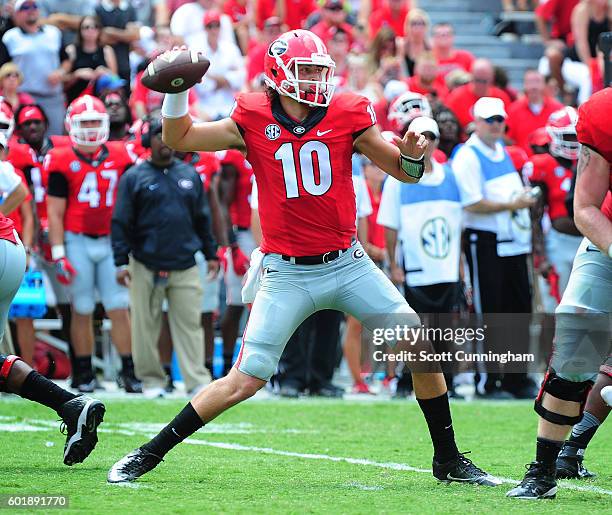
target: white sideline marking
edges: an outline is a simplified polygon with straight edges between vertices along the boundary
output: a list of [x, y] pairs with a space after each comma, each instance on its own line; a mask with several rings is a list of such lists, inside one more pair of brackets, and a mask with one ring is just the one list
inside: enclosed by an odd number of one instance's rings
[[[324, 454], [302, 453], [290, 451], [286, 451], [265, 447], [246, 446], [240, 444], [202, 440], [193, 438], [187, 438], [182, 443], [193, 445], [199, 445], [229, 450], [248, 452], [254, 452], [264, 454], [306, 459], [340, 462], [352, 464], [401, 471], [431, 474], [431, 470], [414, 467], [406, 464], [387, 462], [378, 462], [366, 459], [336, 456]], [[565, 489], [612, 496], [612, 490], [607, 490], [593, 485], [577, 485], [567, 480], [559, 480], [559, 484]], [[27, 428], [35, 424], [40, 428], [55, 429], [57, 424], [46, 420], [26, 419], [25, 421], [12, 424], [0, 424], [0, 432], [5, 426]], [[135, 436], [139, 435], [151, 438], [156, 434], [134, 428], [134, 430], [121, 429], [99, 428], [97, 432]], [[518, 484], [520, 480], [495, 476], [504, 483], [512, 485]], [[17, 420], [17, 417], [0, 416], [1, 421]], [[346, 486], [358, 487], [357, 483]], [[141, 425], [136, 422], [135, 426]]]

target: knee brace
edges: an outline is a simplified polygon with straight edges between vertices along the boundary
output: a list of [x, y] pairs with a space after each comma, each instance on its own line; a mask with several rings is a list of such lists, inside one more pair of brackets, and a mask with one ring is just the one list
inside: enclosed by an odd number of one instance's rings
[[247, 349], [243, 344], [240, 355], [235, 365], [240, 371], [248, 375], [267, 382], [275, 372], [278, 364], [278, 358], [265, 350], [265, 348], [260, 348], [256, 345], [250, 344]]
[[5, 385], [7, 381], [12, 367], [15, 362], [22, 359], [20, 357], [15, 355], [11, 355], [5, 356], [0, 354], [0, 392], [5, 391]]
[[[577, 423], [581, 420], [585, 403], [594, 381], [589, 381], [575, 382], [559, 377], [553, 369], [549, 368], [534, 404], [534, 410], [544, 419], [554, 424], [561, 425], [573, 425]], [[562, 400], [576, 402], [580, 403], [580, 415], [573, 417], [560, 414], [550, 411], [543, 406], [542, 399], [545, 391], [554, 397]]]

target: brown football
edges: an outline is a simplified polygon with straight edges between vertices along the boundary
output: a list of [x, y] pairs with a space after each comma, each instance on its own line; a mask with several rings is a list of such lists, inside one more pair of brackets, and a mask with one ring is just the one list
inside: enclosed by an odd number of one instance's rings
[[163, 93], [178, 93], [187, 90], [199, 82], [210, 66], [210, 62], [202, 53], [192, 50], [173, 50], [162, 54], [152, 61], [146, 68], [141, 79], [143, 85], [152, 90]]

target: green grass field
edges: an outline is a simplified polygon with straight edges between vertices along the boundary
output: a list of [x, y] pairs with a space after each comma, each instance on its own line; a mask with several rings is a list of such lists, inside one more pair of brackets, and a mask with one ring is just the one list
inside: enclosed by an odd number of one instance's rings
[[[284, 401], [252, 401], [234, 408], [175, 449], [158, 468], [131, 487], [106, 484], [106, 471], [118, 459], [144, 441], [179, 411], [185, 401], [109, 400], [97, 448], [85, 463], [69, 468], [62, 464], [63, 437], [59, 432], [55, 414], [34, 403], [5, 397], [0, 400], [0, 494], [29, 494], [68, 495], [70, 512], [109, 513], [464, 513], [469, 512], [612, 513], [612, 458], [610, 428], [603, 427], [592, 443], [587, 456], [587, 466], [598, 473], [596, 480], [563, 482], [555, 501], [530, 502], [505, 499], [508, 484], [495, 488], [439, 483], [425, 470], [431, 467], [431, 448], [426, 425], [415, 402], [385, 401], [369, 402], [310, 400]], [[505, 478], [520, 479], [534, 452], [535, 416], [529, 402], [502, 404], [477, 402], [453, 404], [455, 428], [462, 451], [471, 450], [473, 461], [490, 472]]]

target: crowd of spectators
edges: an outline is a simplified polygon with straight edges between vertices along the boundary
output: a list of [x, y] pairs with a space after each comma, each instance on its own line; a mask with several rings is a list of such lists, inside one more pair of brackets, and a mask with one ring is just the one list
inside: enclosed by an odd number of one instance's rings
[[[238, 92], [264, 90], [264, 56], [271, 41], [287, 29], [307, 28], [321, 37], [335, 63], [336, 91], [349, 90], [365, 96], [372, 102], [381, 130], [401, 130], [417, 115], [431, 116], [436, 122], [436, 163], [451, 163], [457, 150], [475, 133], [486, 131], [473, 107], [482, 97], [499, 99], [507, 132], [500, 134], [518, 172], [536, 151], [532, 136], [548, 125], [550, 116], [568, 104], [576, 106], [603, 86], [603, 60], [596, 41], [600, 33], [610, 30], [610, 8], [608, 0], [503, 0], [504, 10], [535, 10], [535, 20], [546, 49], [538, 68], [525, 71], [522, 92], [509, 87], [506, 72], [487, 59], [456, 47], [451, 12], [447, 22], [432, 23], [429, 14], [418, 6], [418, 0], [257, 0], [253, 3], [242, 0], [11, 0], [2, 2], [0, 29], [0, 93], [13, 115], [0, 112], [0, 129], [16, 128], [12, 141], [23, 139], [26, 122], [15, 116], [22, 106], [37, 105], [43, 114], [48, 136], [65, 135], [64, 117], [69, 103], [86, 93], [102, 99], [110, 116], [110, 140], [125, 140], [128, 152], [144, 152], [139, 140], [144, 118], [157, 118], [164, 95], [145, 89], [140, 80], [148, 63], [161, 53], [181, 43], [204, 53], [212, 62], [205, 79], [190, 92], [190, 113], [201, 120], [215, 120], [228, 116]], [[383, 228], [375, 221], [383, 183], [370, 164], [359, 161], [356, 168], [366, 172], [366, 182], [375, 212], [369, 219], [369, 250], [381, 267], [388, 267]], [[399, 128], [392, 117], [397, 99], [408, 92], [415, 94], [420, 108]], [[284, 363], [298, 363], [300, 377], [287, 380], [294, 390], [309, 389], [304, 377], [303, 350], [292, 348]], [[326, 369], [324, 382], [310, 387], [317, 390], [331, 386], [331, 375]], [[357, 391], [366, 390], [354, 372]], [[35, 194], [34, 176], [26, 179]], [[291, 368], [288, 364], [279, 376], [288, 376]], [[335, 364], [336, 353], [329, 351], [330, 358]], [[348, 353], [355, 364], [354, 349]], [[314, 330], [305, 328], [302, 336]], [[316, 370], [309, 377], [319, 377]]]

